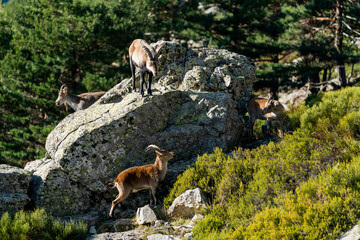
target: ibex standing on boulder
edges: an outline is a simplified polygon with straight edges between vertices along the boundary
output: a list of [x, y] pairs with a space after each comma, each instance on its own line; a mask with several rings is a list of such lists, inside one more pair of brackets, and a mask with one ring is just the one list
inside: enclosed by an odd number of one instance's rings
[[143, 87], [144, 83], [144, 77], [145, 73], [148, 73], [148, 80], [147, 91], [148, 95], [152, 95], [151, 87], [152, 77], [157, 75], [157, 58], [155, 49], [149, 44], [145, 40], [139, 39], [134, 40], [129, 48], [130, 65], [132, 73], [132, 79], [133, 91], [136, 91], [135, 82], [135, 67], [139, 69], [140, 77], [140, 92], [143, 97], [144, 95], [144, 91]]
[[156, 152], [156, 159], [154, 164], [150, 164], [141, 166], [132, 167], [121, 172], [113, 182], [107, 183], [107, 189], [110, 189], [112, 187], [116, 187], [119, 193], [115, 200], [112, 203], [111, 209], [109, 213], [109, 217], [113, 217], [113, 212], [116, 205], [123, 201], [128, 197], [130, 193], [139, 191], [145, 189], [150, 189], [150, 204], [152, 204], [152, 198], [156, 204], [156, 188], [160, 181], [164, 179], [167, 171], [167, 165], [168, 161], [174, 157], [174, 153], [166, 151], [161, 149], [155, 145], [149, 145], [146, 149], [146, 151], [153, 150]]
[[78, 95], [74, 95], [68, 92], [68, 88], [64, 83], [60, 88], [59, 92], [58, 97], [55, 103], [58, 106], [65, 102], [72, 107], [75, 111], [82, 110], [87, 108], [97, 101], [99, 99], [106, 93], [104, 92], [95, 92], [83, 93]]
[[249, 121], [248, 128], [250, 132], [251, 137], [253, 137], [253, 127], [255, 123], [256, 119], [266, 120], [267, 128], [267, 130], [270, 130], [271, 125], [271, 121], [277, 120], [282, 117], [284, 116], [283, 112], [285, 109], [284, 107], [279, 101], [270, 99], [270, 97], [267, 99], [259, 98], [255, 98], [251, 99], [247, 105], [247, 110], [249, 114]]

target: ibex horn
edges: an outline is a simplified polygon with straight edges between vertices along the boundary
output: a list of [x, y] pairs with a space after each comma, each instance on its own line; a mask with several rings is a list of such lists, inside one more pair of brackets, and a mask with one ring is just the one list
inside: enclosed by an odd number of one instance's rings
[[146, 149], [145, 151], [148, 152], [148, 151], [153, 150], [161, 152], [165, 152], [165, 150], [159, 148], [158, 146], [154, 145], [149, 145]]
[[154, 62], [154, 57], [152, 55], [151, 51], [145, 46], [141, 43], [142, 41], [140, 43], [140, 44], [142, 48], [147, 54], [152, 62], [153, 60]]
[[62, 91], [66, 86], [64, 83], [60, 88], [60, 91]]

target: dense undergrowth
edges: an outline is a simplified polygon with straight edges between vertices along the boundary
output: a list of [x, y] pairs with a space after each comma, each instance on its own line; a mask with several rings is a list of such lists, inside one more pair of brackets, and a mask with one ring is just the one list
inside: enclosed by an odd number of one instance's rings
[[209, 199], [209, 207], [206, 211], [204, 220], [199, 223], [194, 230], [195, 239], [336, 239], [341, 232], [345, 231], [360, 219], [360, 159], [360, 88], [354, 87], [320, 95], [297, 109], [293, 110], [288, 113], [289, 120], [292, 130], [287, 133], [280, 142], [261, 146], [255, 149], [237, 149], [230, 155], [224, 154], [221, 149], [215, 149], [213, 153], [200, 156], [194, 166], [183, 173], [178, 179], [165, 201], [168, 206], [174, 198], [187, 189], [198, 187], [202, 188]]
[[22, 211], [18, 212], [13, 216], [7, 212], [3, 214], [0, 220], [0, 239], [3, 240], [69, 240], [78, 240], [86, 238], [87, 230], [87, 225], [81, 222], [73, 222], [75, 221], [65, 222], [56, 219], [46, 214], [43, 209], [38, 209], [32, 212], [26, 212]]

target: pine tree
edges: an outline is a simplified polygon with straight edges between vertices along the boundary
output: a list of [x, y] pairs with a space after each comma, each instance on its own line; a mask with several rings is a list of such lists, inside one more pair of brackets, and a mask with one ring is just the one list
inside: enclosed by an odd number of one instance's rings
[[[1, 41], [0, 52], [0, 147], [1, 155], [0, 162], [21, 165], [26, 161], [33, 160], [44, 155], [44, 143], [47, 135], [60, 119], [66, 114], [54, 105], [60, 84], [65, 83], [82, 92], [88, 91], [107, 90], [117, 83], [124, 76], [128, 76], [130, 71], [122, 56], [127, 55], [127, 49], [133, 39], [142, 35], [145, 24], [146, 14], [138, 3], [130, 0], [89, 1], [85, 0], [14, 0], [2, 6], [0, 14], [0, 37]], [[118, 66], [113, 66], [115, 61]]]

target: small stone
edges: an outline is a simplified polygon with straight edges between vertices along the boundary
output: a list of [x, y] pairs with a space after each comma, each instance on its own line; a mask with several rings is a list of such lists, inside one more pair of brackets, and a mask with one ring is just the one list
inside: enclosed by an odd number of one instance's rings
[[89, 230], [89, 233], [93, 235], [96, 234], [97, 234], [97, 232], [95, 226], [91, 226]]
[[138, 208], [136, 216], [137, 222], [139, 225], [150, 224], [156, 221], [157, 219], [155, 212], [153, 211], [149, 205], [147, 205], [141, 208]]
[[195, 215], [190, 222], [191, 227], [192, 226], [195, 226], [197, 222], [198, 222], [204, 219], [204, 216], [200, 214], [195, 214]]

